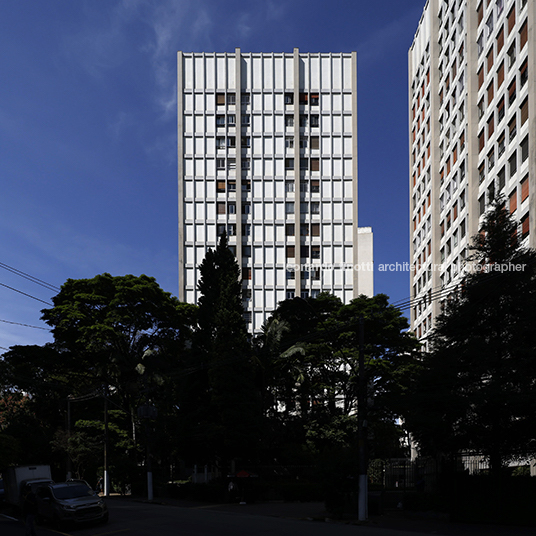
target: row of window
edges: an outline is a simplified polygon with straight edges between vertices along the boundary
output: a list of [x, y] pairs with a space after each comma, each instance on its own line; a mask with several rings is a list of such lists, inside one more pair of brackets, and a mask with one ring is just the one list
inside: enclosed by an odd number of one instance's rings
[[[298, 101], [300, 105], [304, 105], [319, 106], [319, 92], [313, 93], [300, 92], [298, 96]], [[216, 93], [216, 106], [229, 105], [236, 105], [236, 94], [232, 92], [225, 93], [221, 92], [222, 93]], [[284, 94], [284, 103], [287, 105], [294, 105], [294, 93], [288, 92]], [[250, 93], [241, 93], [240, 103], [243, 105], [249, 105], [251, 101], [250, 100]]]
[[[320, 147], [320, 136], [312, 136], [308, 137], [302, 136], [300, 138], [299, 145], [300, 149], [307, 149], [309, 146], [311, 150], [318, 150]], [[236, 136], [216, 136], [216, 149], [236, 148]], [[251, 148], [251, 136], [241, 136], [241, 148]], [[293, 136], [285, 136], [285, 148], [294, 148], [295, 145]]]

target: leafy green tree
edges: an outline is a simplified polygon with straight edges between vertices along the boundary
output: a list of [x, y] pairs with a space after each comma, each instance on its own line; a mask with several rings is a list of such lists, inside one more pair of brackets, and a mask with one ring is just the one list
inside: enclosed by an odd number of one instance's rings
[[211, 461], [217, 458], [228, 461], [234, 458], [252, 458], [258, 446], [259, 408], [259, 399], [256, 387], [251, 347], [248, 337], [242, 304], [242, 289], [240, 269], [236, 260], [228, 247], [227, 238], [223, 234], [215, 250], [209, 249], [200, 267], [198, 323], [199, 327], [195, 340], [191, 373], [184, 377], [181, 408], [194, 461]]
[[[320, 450], [337, 445], [341, 448], [355, 444], [356, 417], [358, 397], [358, 360], [360, 340], [360, 322], [362, 318], [364, 329], [364, 354], [370, 431], [374, 430], [373, 448], [376, 456], [398, 454], [400, 449], [399, 433], [394, 420], [399, 415], [398, 398], [403, 388], [402, 379], [413, 369], [418, 342], [407, 331], [407, 321], [400, 311], [391, 305], [384, 294], [373, 297], [360, 296], [344, 306], [336, 297], [322, 293], [316, 300], [296, 298], [282, 302], [266, 325], [264, 333], [259, 343], [264, 354], [263, 359], [264, 370], [269, 372], [269, 379], [266, 383], [269, 394], [264, 397], [270, 404], [270, 416], [295, 429], [295, 439], [306, 441], [311, 448]], [[303, 434], [301, 439], [296, 431], [300, 428]], [[385, 432], [392, 429], [391, 437]], [[389, 447], [384, 440], [389, 437]]]
[[473, 240], [473, 255], [470, 260], [477, 269], [468, 273], [456, 293], [446, 302], [443, 314], [439, 317], [431, 341], [433, 351], [423, 356], [422, 370], [416, 377], [412, 387], [406, 422], [423, 453], [451, 455], [464, 451], [481, 453], [488, 457], [492, 472], [497, 475], [509, 460], [527, 457], [536, 453], [536, 438], [533, 425], [536, 408], [536, 336], [534, 328], [536, 321], [536, 253], [520, 248], [516, 234], [517, 226], [500, 199], [486, 215], [481, 231]]

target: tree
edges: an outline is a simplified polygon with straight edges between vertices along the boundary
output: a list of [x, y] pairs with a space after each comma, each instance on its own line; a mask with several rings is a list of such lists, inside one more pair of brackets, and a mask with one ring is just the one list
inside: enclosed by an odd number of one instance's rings
[[209, 249], [200, 267], [198, 325], [192, 356], [191, 373], [183, 379], [182, 399], [180, 405], [193, 457], [199, 462], [204, 458], [206, 462], [222, 459], [227, 462], [235, 458], [252, 458], [258, 446], [259, 409], [251, 347], [248, 337], [242, 304], [242, 286], [239, 266], [227, 243], [227, 238], [224, 233], [215, 250]]
[[516, 234], [517, 226], [500, 199], [486, 215], [480, 233], [473, 238], [473, 254], [468, 265], [477, 268], [468, 273], [455, 294], [446, 302], [444, 311], [438, 319], [431, 339], [432, 351], [423, 357], [422, 371], [416, 376], [407, 416], [407, 424], [424, 453], [439, 455], [469, 451], [483, 454], [488, 457], [492, 472], [497, 475], [509, 460], [530, 456], [536, 452], [536, 436], [533, 425], [536, 408], [536, 338], [534, 327], [536, 320], [536, 253], [520, 248]]
[[[402, 379], [413, 365], [418, 344], [415, 338], [407, 332], [407, 320], [398, 309], [389, 304], [387, 296], [381, 294], [373, 297], [360, 296], [344, 306], [338, 298], [323, 293], [316, 299], [297, 298], [282, 302], [267, 323], [260, 344], [263, 353], [263, 367], [268, 377], [266, 384], [268, 407], [272, 420], [278, 419], [286, 429], [293, 428], [296, 441], [305, 439], [311, 448], [321, 450], [338, 444], [341, 448], [355, 443], [356, 416], [358, 399], [358, 360], [360, 319], [363, 319], [365, 334], [364, 338], [365, 372], [367, 376], [367, 398], [372, 405], [369, 409], [369, 428], [374, 429], [376, 440], [371, 442], [376, 456], [399, 454], [400, 444], [394, 419], [399, 415], [398, 401], [403, 385]], [[387, 433], [387, 429], [394, 431], [396, 438]], [[383, 439], [389, 437], [389, 448]], [[302, 438], [298, 432], [299, 427], [302, 431]]]

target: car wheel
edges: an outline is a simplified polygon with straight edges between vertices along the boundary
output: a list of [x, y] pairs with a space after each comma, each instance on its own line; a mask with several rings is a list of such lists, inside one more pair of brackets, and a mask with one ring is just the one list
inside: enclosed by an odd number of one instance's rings
[[108, 523], [109, 519], [109, 513], [107, 512], [104, 516], [102, 520], [103, 525], [104, 524]]

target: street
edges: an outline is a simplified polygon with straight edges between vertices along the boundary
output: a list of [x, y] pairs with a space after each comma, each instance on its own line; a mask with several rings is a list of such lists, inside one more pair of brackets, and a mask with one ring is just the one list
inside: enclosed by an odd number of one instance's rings
[[[248, 514], [243, 510], [225, 511], [225, 507], [211, 506], [181, 507], [157, 505], [114, 498], [108, 502], [110, 517], [110, 523], [64, 529], [60, 530], [49, 526], [37, 526], [38, 536], [53, 536], [59, 534], [70, 536], [105, 536], [109, 535], [142, 536], [154, 535], [163, 536], [250, 536], [274, 535], [283, 536], [333, 536], [353, 534], [359, 536], [404, 536], [405, 532], [350, 525], [316, 522]], [[5, 536], [23, 536], [25, 528], [21, 521], [0, 515], [0, 535]]]

